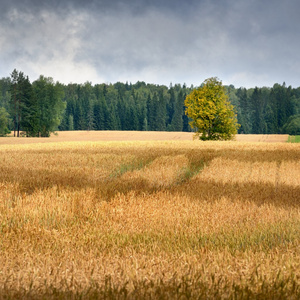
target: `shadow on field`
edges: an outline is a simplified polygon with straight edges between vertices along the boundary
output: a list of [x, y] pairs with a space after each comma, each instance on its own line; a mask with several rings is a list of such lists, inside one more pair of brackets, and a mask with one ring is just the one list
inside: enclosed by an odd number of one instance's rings
[[233, 148], [231, 149], [227, 148], [227, 149], [215, 151], [213, 154], [215, 159], [219, 157], [227, 159], [236, 160], [242, 162], [248, 163], [261, 162], [273, 162], [288, 161], [299, 162], [300, 158], [300, 153], [299, 149], [288, 149], [290, 150], [282, 149], [278, 149], [272, 150], [274, 149], [265, 150], [259, 149], [251, 150], [237, 149]]
[[282, 183], [275, 185], [271, 183], [243, 182], [228, 182], [224, 183], [211, 180], [203, 180], [192, 176], [168, 186], [154, 186], [151, 182], [144, 178], [123, 179], [119, 177], [107, 178], [99, 180], [91, 181], [89, 176], [87, 176], [65, 172], [56, 172], [32, 170], [21, 170], [21, 177], [13, 170], [1, 168], [2, 177], [1, 181], [16, 184], [15, 194], [31, 194], [38, 190], [42, 190], [51, 188], [55, 186], [62, 190], [66, 187], [71, 190], [84, 190], [88, 188], [94, 189], [96, 197], [95, 202], [103, 201], [109, 201], [118, 194], [127, 194], [133, 191], [136, 195], [157, 193], [159, 191], [166, 191], [170, 194], [186, 196], [196, 201], [214, 201], [224, 197], [233, 201], [251, 201], [259, 205], [266, 204], [270, 204], [282, 207], [290, 206], [295, 207], [300, 207], [300, 186], [290, 186]]
[[[273, 282], [268, 281], [263, 274], [253, 273], [245, 283], [238, 280], [230, 280], [227, 278], [221, 278], [213, 274], [203, 274], [204, 272], [198, 271], [193, 274], [187, 274], [180, 277], [175, 272], [172, 278], [168, 280], [164, 280], [164, 274], [161, 278], [154, 280], [150, 279], [133, 279], [124, 283], [114, 283], [110, 275], [106, 275], [104, 284], [94, 280], [86, 287], [84, 288], [75, 280], [69, 283], [65, 280], [61, 286], [57, 287], [50, 285], [45, 282], [45, 286], [40, 287], [40, 289], [30, 287], [29, 290], [18, 287], [11, 289], [5, 287], [0, 289], [0, 292], [4, 299], [20, 299], [24, 300], [53, 299], [127, 299], [129, 300], [140, 299], [224, 299], [224, 294], [229, 299], [299, 299], [300, 293], [300, 288], [296, 276], [292, 274], [288, 276], [279, 276], [280, 269], [277, 276]], [[135, 287], [132, 290], [131, 286]]]
[[[268, 203], [280, 206], [300, 206], [300, 186], [290, 186], [282, 183], [276, 184], [261, 182], [228, 182], [224, 183], [211, 180], [204, 180], [194, 177], [197, 173], [201, 172], [204, 164], [207, 168], [214, 159], [221, 158], [248, 163], [265, 162], [275, 162], [279, 164], [284, 161], [299, 163], [300, 153], [297, 149], [270, 149], [266, 150], [258, 149], [229, 148], [221, 149], [208, 148], [178, 149], [151, 147], [138, 149], [133, 147], [128, 147], [125, 152], [132, 155], [137, 162], [143, 162], [142, 168], [157, 158], [163, 156], [174, 156], [183, 155], [187, 157], [190, 169], [185, 172], [183, 177], [177, 178], [170, 185], [155, 185], [146, 178], [122, 178], [123, 171], [117, 170], [111, 170], [111, 174], [100, 178], [94, 177], [90, 174], [82, 172], [80, 167], [76, 173], [70, 169], [60, 170], [59, 168], [53, 169], [39, 169], [0, 165], [0, 182], [15, 184], [14, 194], [31, 194], [39, 190], [49, 189], [55, 186], [62, 190], [66, 187], [70, 190], [83, 190], [90, 188], [95, 190], [96, 197], [95, 202], [108, 201], [118, 194], [126, 194], [133, 191], [137, 194], [150, 194], [159, 191], [167, 191], [171, 194], [181, 194], [199, 201], [213, 201], [225, 197], [232, 200], [249, 201], [259, 204]], [[125, 150], [110, 149], [92, 150], [99, 155], [107, 152], [122, 156]], [[142, 167], [138, 164], [127, 167], [131, 171]], [[84, 154], [85, 149], [77, 149], [76, 153]], [[33, 151], [32, 155], [35, 159], [40, 154]]]
[[78, 174], [74, 175], [73, 173], [64, 171], [60, 172], [55, 172], [47, 170], [39, 170], [16, 168], [10, 168], [0, 167], [1, 178], [1, 182], [9, 182], [15, 185], [17, 190], [22, 193], [31, 194], [38, 190], [42, 190], [50, 188], [56, 185], [56, 186], [64, 188], [65, 187], [69, 187], [75, 189], [83, 189], [90, 186], [90, 178], [87, 176]]
[[182, 194], [196, 201], [211, 201], [218, 200], [223, 197], [234, 200], [245, 202], [253, 202], [258, 205], [267, 204], [275, 205], [279, 207], [300, 207], [300, 186], [291, 186], [284, 184], [279, 184], [276, 186], [270, 183], [256, 183], [252, 182], [234, 183], [226, 183], [216, 182], [212, 180], [208, 181], [206, 180], [192, 179], [191, 181], [174, 189], [172, 192]]
[[108, 201], [118, 193], [125, 194], [134, 191], [136, 195], [143, 194], [149, 194], [161, 191], [166, 191], [172, 195], [176, 195], [181, 194], [196, 201], [216, 201], [223, 197], [230, 199], [233, 201], [248, 201], [259, 205], [268, 204], [280, 207], [300, 207], [300, 187], [290, 186], [284, 184], [280, 184], [277, 186], [267, 183], [223, 183], [211, 181], [203, 181], [194, 178], [168, 187], [154, 187], [145, 180], [141, 179], [132, 181], [130, 180], [106, 182], [107, 184], [98, 188], [97, 192], [100, 198], [104, 198]]

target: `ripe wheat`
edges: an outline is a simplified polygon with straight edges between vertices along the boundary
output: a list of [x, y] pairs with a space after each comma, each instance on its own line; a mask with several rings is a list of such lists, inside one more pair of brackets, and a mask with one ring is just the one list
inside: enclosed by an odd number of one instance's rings
[[153, 142], [75, 142], [21, 145], [2, 145], [0, 151], [0, 265], [0, 294], [8, 298], [111, 298], [115, 299], [168, 298], [281, 298], [300, 298], [300, 149], [298, 144], [182, 141], [157, 141]]

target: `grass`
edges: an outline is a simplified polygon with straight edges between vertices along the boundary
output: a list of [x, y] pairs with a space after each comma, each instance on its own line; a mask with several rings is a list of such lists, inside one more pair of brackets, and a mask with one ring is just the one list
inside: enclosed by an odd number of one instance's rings
[[73, 142], [14, 145], [2, 145], [0, 149], [0, 294], [3, 299], [223, 299], [298, 299], [300, 295], [300, 151], [298, 144], [278, 143], [176, 141], [136, 142], [82, 142]]
[[297, 136], [289, 136], [288, 141], [288, 142], [293, 143], [300, 143], [300, 135], [295, 135]]

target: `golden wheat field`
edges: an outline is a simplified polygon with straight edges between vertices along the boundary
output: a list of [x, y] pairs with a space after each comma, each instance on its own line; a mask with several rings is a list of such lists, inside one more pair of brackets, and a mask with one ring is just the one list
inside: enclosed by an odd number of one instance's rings
[[38, 143], [26, 143], [25, 137], [22, 144], [0, 141], [0, 299], [300, 299], [300, 144], [249, 142], [204, 142], [180, 139], [141, 141], [89, 141], [82, 138], [77, 141]]
[[[8, 137], [2, 137], [0, 140], [0, 144], [18, 144], [41, 143], [57, 142], [76, 141], [147, 141], [184, 140], [189, 141], [193, 140], [194, 133], [188, 132], [171, 132], [143, 131], [145, 132], [137, 131], [61, 131], [56, 134], [52, 134], [50, 138], [13, 138], [12, 135]], [[289, 139], [287, 134], [267, 134], [263, 135], [247, 134], [236, 135], [236, 140], [243, 142], [285, 142]]]

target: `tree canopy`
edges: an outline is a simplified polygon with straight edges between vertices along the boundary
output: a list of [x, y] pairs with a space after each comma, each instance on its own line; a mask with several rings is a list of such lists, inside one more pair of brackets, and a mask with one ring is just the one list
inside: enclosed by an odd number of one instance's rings
[[292, 116], [288, 119], [288, 120], [283, 127], [283, 132], [288, 133], [292, 135], [300, 135], [300, 114]]
[[9, 107], [13, 122], [13, 126], [14, 136], [20, 136], [20, 130], [25, 131], [27, 136], [36, 137], [49, 137], [51, 132], [57, 130], [61, 122], [65, 107], [63, 86], [58, 83], [55, 84], [51, 78], [46, 78], [42, 76], [31, 84], [28, 77], [22, 72], [18, 72], [15, 68], [11, 75], [11, 79], [10, 92], [11, 94]]
[[[62, 130], [142, 130], [193, 131], [189, 123], [193, 120], [185, 113], [185, 98], [195, 89], [192, 85], [188, 87], [184, 84], [172, 84], [168, 87], [164, 85], [151, 84], [140, 81], [133, 83], [98, 83], [94, 85], [90, 82], [82, 84], [72, 83], [65, 85], [43, 75], [31, 83], [25, 74], [14, 70], [10, 77], [0, 78], [0, 108], [4, 108], [9, 116], [3, 119], [6, 127], [17, 135], [22, 131], [22, 135], [31, 136], [49, 136], [53, 131]], [[299, 132], [299, 121], [290, 117], [300, 114], [300, 88], [294, 88], [276, 83], [273, 87], [236, 88], [232, 85], [223, 86], [230, 102], [237, 114], [238, 123], [242, 126], [238, 129], [238, 133], [251, 134], [274, 134]]]
[[221, 82], [216, 77], [212, 77], [205, 80], [203, 85], [191, 92], [185, 99], [186, 113], [192, 120], [190, 123], [191, 127], [196, 129], [196, 135], [198, 135], [201, 140], [229, 140], [233, 138], [239, 127], [234, 109], [234, 107], [230, 104], [229, 99]]
[[8, 121], [9, 115], [7, 111], [6, 111], [4, 107], [0, 107], [0, 136], [4, 136], [11, 132], [10, 131], [7, 126], [8, 125]]

